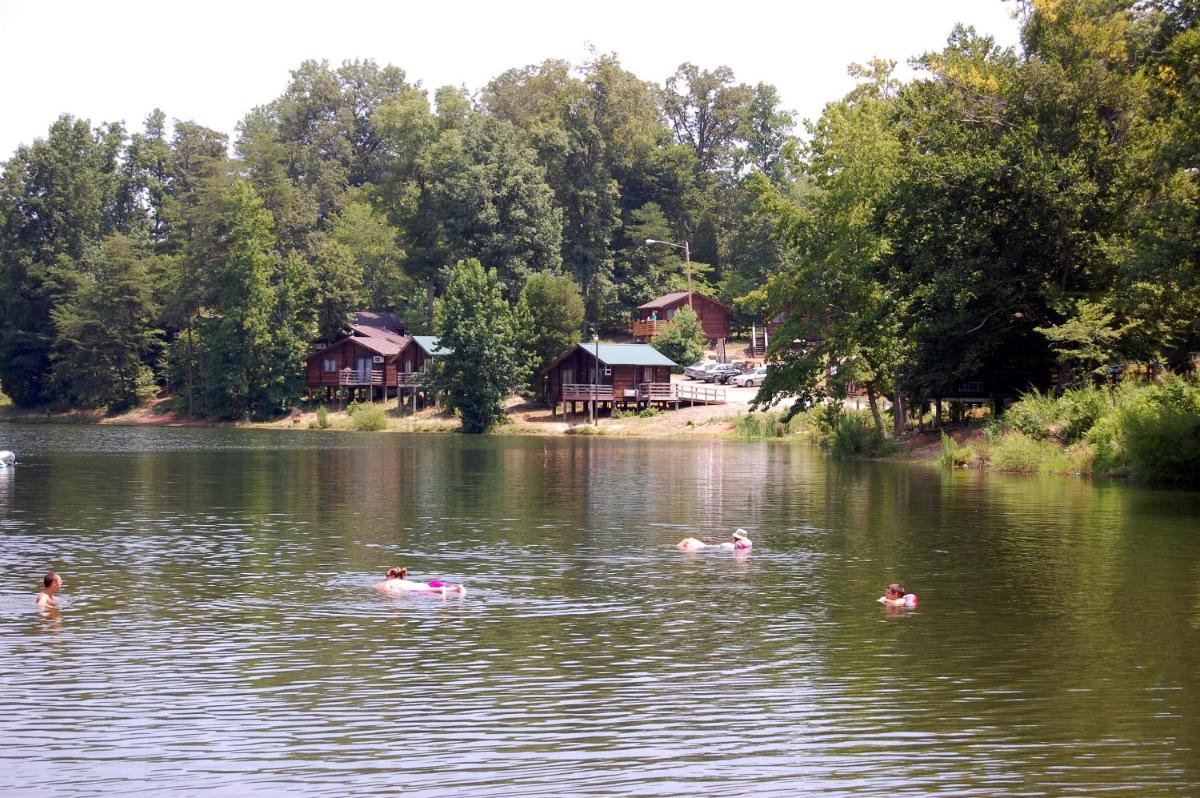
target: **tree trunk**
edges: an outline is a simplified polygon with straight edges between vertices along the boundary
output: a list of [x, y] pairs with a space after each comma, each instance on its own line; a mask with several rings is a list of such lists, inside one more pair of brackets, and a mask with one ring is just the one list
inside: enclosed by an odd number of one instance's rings
[[894, 422], [894, 435], [897, 439], [902, 436], [905, 430], [906, 412], [905, 401], [903, 395], [897, 390], [893, 406]]
[[187, 329], [188, 349], [187, 384], [188, 406], [188, 413], [189, 417], [194, 417], [193, 382], [194, 348], [192, 329], [192, 322], [189, 317]]
[[432, 331], [434, 308], [435, 291], [434, 280], [432, 276], [428, 278], [426, 290], [427, 294], [426, 300], [427, 308], [427, 314], [430, 327], [430, 331]]
[[869, 383], [865, 386], [870, 409], [880, 438], [885, 437], [885, 429], [881, 414], [878, 406], [876, 393], [872, 383]]

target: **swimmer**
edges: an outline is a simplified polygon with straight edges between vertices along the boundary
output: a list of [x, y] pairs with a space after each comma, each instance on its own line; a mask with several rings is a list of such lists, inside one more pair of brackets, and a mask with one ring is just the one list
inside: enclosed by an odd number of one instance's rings
[[731, 550], [743, 552], [749, 551], [753, 545], [744, 529], [739, 528], [732, 535], [732, 541], [719, 544], [709, 544], [693, 537], [684, 538], [675, 547], [685, 551], [697, 551], [709, 548], [719, 548], [725, 550]]
[[62, 584], [62, 578], [54, 571], [47, 573], [44, 577], [44, 589], [36, 595], [35, 604], [40, 608], [53, 607], [57, 606], [55, 596], [61, 588]]
[[916, 594], [908, 593], [902, 584], [894, 583], [887, 586], [884, 595], [876, 600], [886, 606], [907, 607], [912, 607], [916, 605], [918, 601]]
[[383, 582], [376, 584], [376, 589], [386, 592], [415, 592], [438, 593], [445, 595], [449, 593], [457, 593], [465, 595], [466, 589], [464, 585], [453, 585], [437, 580], [431, 580], [427, 582], [418, 582], [407, 579], [407, 568], [402, 567], [389, 569]]

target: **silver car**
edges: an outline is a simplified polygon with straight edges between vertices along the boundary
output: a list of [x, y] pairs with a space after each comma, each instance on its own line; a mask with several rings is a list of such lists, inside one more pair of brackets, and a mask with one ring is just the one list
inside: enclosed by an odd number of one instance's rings
[[709, 372], [720, 364], [715, 361], [702, 361], [686, 368], [683, 376], [693, 379], [705, 379]]
[[733, 384], [740, 387], [756, 387], [761, 386], [767, 374], [769, 366], [763, 365], [748, 372], [734, 376], [730, 381]]

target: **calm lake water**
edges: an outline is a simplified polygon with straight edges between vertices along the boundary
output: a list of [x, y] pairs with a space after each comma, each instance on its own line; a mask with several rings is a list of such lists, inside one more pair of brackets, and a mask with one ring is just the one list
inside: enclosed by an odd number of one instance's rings
[[[473, 438], [215, 430], [0, 426], [0, 447], [18, 451], [21, 463], [0, 475], [0, 792], [55, 796], [170, 795], [642, 796], [849, 795], [929, 796], [1200, 795], [1200, 494], [1058, 478], [1011, 477], [890, 464], [836, 463], [802, 446], [641, 440]], [[467, 583], [467, 597], [383, 596], [371, 587], [391, 565], [407, 565], [414, 577]], [[672, 545], [686, 535], [722, 538], [741, 525], [756, 541], [752, 555], [679, 553]], [[50, 567], [66, 579], [58, 616], [39, 615], [32, 596]], [[915, 611], [889, 611], [873, 601], [890, 581], [904, 581], [921, 599]]]

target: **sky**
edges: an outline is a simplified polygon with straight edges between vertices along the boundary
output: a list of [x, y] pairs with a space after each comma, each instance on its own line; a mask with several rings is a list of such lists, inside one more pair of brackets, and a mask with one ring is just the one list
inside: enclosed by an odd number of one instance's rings
[[840, 97], [852, 87], [846, 66], [880, 56], [904, 64], [910, 57], [942, 47], [956, 22], [968, 24], [1005, 46], [1017, 46], [1019, 33], [1012, 0], [689, 0], [602, 0], [595, 2], [524, 0], [405, 2], [207, 0], [202, 3], [165, 0], [0, 0], [0, 160], [44, 134], [63, 112], [92, 122], [121, 121], [136, 132], [149, 112], [160, 107], [170, 119], [189, 120], [234, 135], [237, 122], [253, 107], [270, 102], [285, 90], [291, 70], [307, 59], [326, 60], [335, 67], [345, 60], [368, 59], [401, 67], [410, 79], [431, 90], [450, 84], [476, 91], [505, 70], [560, 57], [578, 65], [591, 52], [616, 53], [624, 67], [642, 79], [662, 83], [685, 60], [707, 69], [728, 65], [740, 82], [775, 84], [785, 107], [804, 119], [818, 118], [825, 103]]

